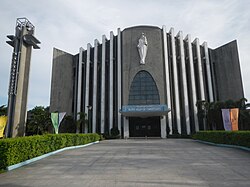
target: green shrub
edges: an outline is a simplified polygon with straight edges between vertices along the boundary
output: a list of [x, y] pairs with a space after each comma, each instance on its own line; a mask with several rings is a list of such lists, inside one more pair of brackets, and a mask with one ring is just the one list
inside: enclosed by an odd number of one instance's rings
[[220, 144], [224, 144], [233, 145], [242, 146], [250, 148], [250, 131], [200, 131], [198, 132], [191, 137], [194, 139], [201, 140], [214, 143]]
[[35, 157], [66, 147], [73, 146], [82, 145], [93, 142], [98, 141], [101, 137], [97, 134], [48, 134], [46, 135], [40, 135], [23, 137], [3, 139], [0, 140], [0, 169], [4, 169], [8, 166], [16, 164]]
[[111, 136], [115, 136], [114, 137], [119, 135], [120, 133], [119, 129], [117, 127], [113, 127], [112, 129], [111, 127]]
[[117, 127], [113, 127], [112, 129], [111, 127], [110, 133], [107, 133], [101, 134], [102, 138], [107, 139], [118, 139], [122, 136], [120, 136], [120, 132], [118, 128]]

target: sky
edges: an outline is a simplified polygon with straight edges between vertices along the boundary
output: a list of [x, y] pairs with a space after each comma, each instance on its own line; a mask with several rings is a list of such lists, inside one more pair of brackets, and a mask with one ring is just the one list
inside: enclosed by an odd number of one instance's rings
[[210, 48], [216, 48], [233, 40], [237, 39], [245, 97], [250, 101], [250, 0], [147, 0], [42, 0], [0, 0], [0, 105], [7, 105], [9, 77], [12, 53], [13, 48], [6, 44], [7, 39], [6, 35], [14, 35], [16, 18], [27, 17], [35, 27], [35, 35], [41, 42], [41, 49], [32, 51], [29, 89], [28, 100], [28, 110], [36, 106], [49, 106], [51, 81], [52, 58], [53, 46], [72, 54], [77, 54], [80, 47], [87, 48], [87, 43], [94, 44], [94, 38], [100, 41], [103, 34], [109, 38], [110, 31], [114, 31], [116, 36], [118, 27], [122, 29], [137, 25], [151, 25], [161, 27], [166, 24], [167, 29], [174, 28], [176, 34], [181, 30], [184, 36], [187, 34], [191, 34], [192, 39], [199, 38], [200, 43], [207, 42]]

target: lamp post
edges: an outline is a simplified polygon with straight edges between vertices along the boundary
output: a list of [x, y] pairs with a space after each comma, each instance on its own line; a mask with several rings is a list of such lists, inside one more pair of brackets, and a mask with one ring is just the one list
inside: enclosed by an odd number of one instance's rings
[[204, 130], [207, 130], [207, 119], [206, 121], [207, 114], [207, 110], [206, 103], [207, 105], [206, 101], [202, 101], [202, 105], [203, 117], [203, 126]]
[[92, 106], [90, 105], [87, 106], [88, 110], [88, 128], [89, 132], [92, 132]]

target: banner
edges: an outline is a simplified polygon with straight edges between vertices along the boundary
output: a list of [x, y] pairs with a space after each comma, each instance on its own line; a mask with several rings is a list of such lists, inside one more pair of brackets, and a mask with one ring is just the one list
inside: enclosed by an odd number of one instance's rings
[[55, 133], [58, 134], [59, 125], [58, 124], [59, 117], [58, 113], [51, 113], [51, 118], [53, 126], [55, 130]]
[[59, 123], [58, 121], [59, 125], [59, 127], [63, 119], [66, 114], [66, 112], [62, 112], [60, 113], [59, 114]]
[[239, 109], [237, 108], [232, 108], [234, 109], [230, 109], [230, 117], [232, 125], [232, 131], [238, 131], [238, 119]]
[[230, 118], [230, 109], [222, 109], [221, 108], [222, 112], [223, 123], [225, 131], [231, 131], [232, 129], [232, 124]]
[[7, 123], [7, 116], [0, 116], [0, 138], [4, 137], [3, 136], [4, 130]]
[[66, 114], [66, 112], [63, 112], [59, 113], [51, 113], [51, 118], [54, 129], [55, 129], [55, 133], [58, 134], [59, 128], [61, 123], [63, 119]]

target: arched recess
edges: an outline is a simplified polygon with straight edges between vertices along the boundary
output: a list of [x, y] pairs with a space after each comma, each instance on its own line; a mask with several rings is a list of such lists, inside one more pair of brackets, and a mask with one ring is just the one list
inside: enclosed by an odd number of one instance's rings
[[158, 89], [156, 84], [153, 78], [150, 74], [150, 73], [144, 70], [140, 71], [135, 75], [135, 76], [130, 87], [129, 97], [129, 101], [128, 104], [131, 105], [151, 105], [160, 104], [160, 99]]

